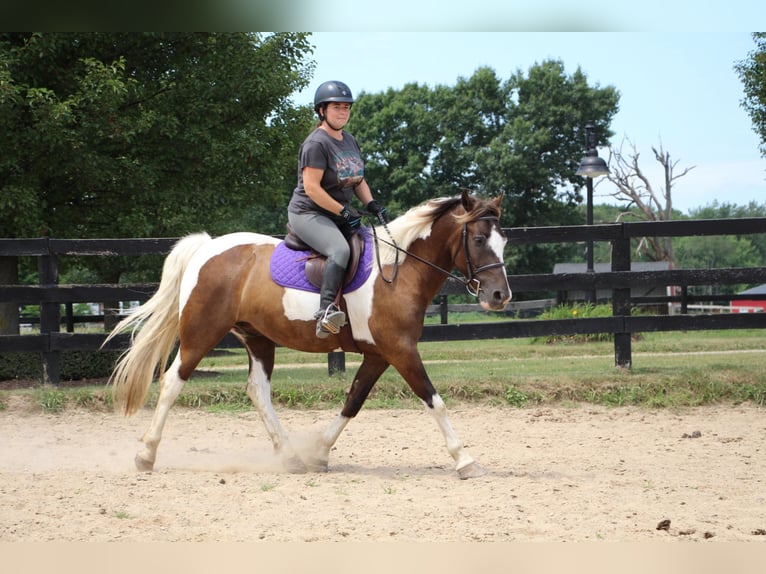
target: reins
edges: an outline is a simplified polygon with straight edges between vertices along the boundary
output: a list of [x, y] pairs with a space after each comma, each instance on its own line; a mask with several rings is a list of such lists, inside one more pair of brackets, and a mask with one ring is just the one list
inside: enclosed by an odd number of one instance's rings
[[381, 239], [379, 240], [390, 246], [394, 247], [396, 251], [394, 264], [393, 265], [393, 272], [391, 278], [388, 278], [383, 275], [378, 244], [379, 239], [376, 232], [374, 224], [372, 227], [373, 236], [375, 243], [375, 248], [376, 260], [381, 278], [387, 283], [392, 284], [397, 275], [399, 263], [399, 252], [403, 251], [408, 254], [408, 252], [398, 247], [395, 242], [386, 222], [384, 221], [380, 221], [388, 234], [391, 242]]
[[[481, 283], [477, 277], [479, 273], [505, 265], [502, 261], [485, 265], [475, 270], [468, 246], [467, 223], [463, 224], [461, 233], [462, 239], [462, 245], [466, 258], [468, 277], [464, 278], [444, 269], [433, 263], [411, 252], [396, 245], [395, 241], [388, 228], [387, 224], [383, 223], [384, 228], [392, 241], [386, 240], [378, 237], [374, 225], [372, 228], [376, 251], [376, 259], [381, 277], [388, 283], [393, 282], [398, 272], [399, 261], [398, 254], [402, 252], [462, 284], [470, 295], [478, 297], [481, 287]], [[379, 241], [394, 248], [396, 253], [393, 273], [390, 279], [383, 276], [378, 243]], [[499, 221], [496, 216], [486, 216], [475, 219], [474, 221], [488, 220]]]

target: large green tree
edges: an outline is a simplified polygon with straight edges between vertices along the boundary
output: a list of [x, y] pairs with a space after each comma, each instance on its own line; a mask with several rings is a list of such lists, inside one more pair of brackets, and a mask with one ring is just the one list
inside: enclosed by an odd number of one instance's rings
[[379, 94], [360, 94], [355, 103], [349, 128], [359, 141], [366, 159], [365, 176], [376, 195], [386, 202], [390, 210], [397, 211], [411, 207], [429, 197], [431, 181], [429, 174], [433, 157], [439, 147], [438, 112], [434, 107], [435, 93], [426, 86], [411, 83], [398, 90], [391, 89]]
[[4, 237], [49, 235], [69, 237], [173, 236], [202, 228], [217, 233], [230, 230], [253, 204], [274, 201], [294, 174], [285, 170], [286, 159], [295, 155], [296, 143], [305, 132], [308, 110], [295, 110], [289, 96], [307, 84], [313, 66], [304, 62], [311, 49], [305, 34], [187, 33], [81, 33], [7, 34], [0, 34], [0, 215]]
[[742, 104], [751, 117], [754, 129], [759, 135], [761, 140], [760, 149], [762, 156], [766, 157], [766, 32], [757, 32], [752, 35], [756, 45], [755, 49], [749, 54], [747, 59], [736, 64], [735, 69], [738, 73], [743, 84], [745, 95]]
[[[295, 151], [311, 124], [311, 109], [295, 107], [290, 96], [307, 85], [313, 70], [307, 33], [0, 33], [0, 237], [170, 237], [204, 229], [214, 234], [247, 228], [259, 211], [271, 208], [266, 220], [278, 228], [288, 190], [294, 185]], [[91, 279], [114, 283], [143, 264], [106, 258], [88, 258], [85, 264]], [[0, 260], [0, 284], [16, 282], [16, 260]], [[0, 331], [14, 332], [14, 304], [0, 308]], [[158, 264], [142, 262], [156, 274]], [[82, 265], [69, 258], [64, 265]]]
[[[754, 267], [766, 265], [766, 234], [746, 234], [744, 235], [726, 236], [716, 240], [719, 244], [729, 244], [732, 256], [724, 260], [713, 262], [720, 267]], [[752, 201], [745, 205], [738, 205], [727, 202], [715, 201], [705, 206], [690, 210], [689, 215], [690, 219], [725, 219], [766, 217], [766, 203], [760, 204]], [[695, 238], [678, 238], [684, 243], [704, 242], [711, 239], [703, 237]], [[691, 247], [687, 246], [683, 249], [688, 253], [695, 253]], [[685, 260], [684, 266], [691, 267], [693, 263]], [[699, 251], [703, 250], [695, 245]]]
[[[560, 61], [552, 60], [533, 65], [526, 73], [518, 71], [504, 82], [491, 68], [478, 68], [470, 78], [459, 78], [454, 86], [429, 87], [415, 84], [377, 94], [361, 94], [355, 106], [349, 129], [357, 136], [367, 156], [367, 178], [383, 199], [396, 209], [407, 207], [433, 196], [454, 194], [458, 188], [465, 187], [487, 195], [504, 194], [504, 226], [534, 226], [582, 223], [575, 208], [580, 201], [584, 179], [574, 176], [583, 153], [585, 124], [594, 123], [600, 146], [612, 136], [608, 126], [618, 109], [619, 93], [612, 87], [590, 86], [584, 73], [579, 69], [569, 76]], [[564, 259], [567, 247], [547, 246], [516, 247], [509, 254], [508, 266], [515, 272], [550, 272], [550, 261]]]

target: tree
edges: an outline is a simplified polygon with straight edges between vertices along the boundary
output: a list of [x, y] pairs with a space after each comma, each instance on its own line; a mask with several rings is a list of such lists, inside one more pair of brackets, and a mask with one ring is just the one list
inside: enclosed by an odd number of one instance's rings
[[[746, 205], [737, 205], [726, 202], [721, 203], [715, 201], [710, 204], [690, 211], [689, 216], [694, 219], [706, 219], [761, 218], [766, 217], [766, 203], [760, 204], [751, 201]], [[757, 254], [753, 260], [749, 249], [744, 248], [738, 251], [747, 255], [746, 259], [730, 261], [728, 266], [735, 267], [766, 266], [766, 234], [746, 234], [733, 236], [728, 239], [751, 245]]]
[[[762, 260], [758, 251], [749, 238], [744, 236], [703, 236], [701, 237], [678, 237], [676, 250], [678, 262], [678, 267], [689, 269], [707, 269], [737, 267], [757, 267]], [[690, 290], [694, 294], [729, 293], [736, 293], [747, 286], [744, 285], [693, 286]]]
[[[677, 173], [678, 160], [672, 162], [670, 153], [664, 149], [662, 142], [658, 147], [651, 148], [657, 162], [663, 167], [663, 184], [658, 188], [654, 186], [639, 163], [640, 155], [635, 146], [625, 138], [619, 148], [611, 148], [608, 164], [611, 169], [606, 179], [615, 186], [615, 191], [611, 193], [612, 197], [623, 203], [623, 211], [620, 218], [630, 217], [645, 221], [670, 221], [673, 217], [672, 189], [675, 181], [687, 174], [694, 166], [688, 167]], [[653, 261], [667, 261], [675, 265], [675, 255], [671, 238], [663, 237], [645, 237], [640, 240], [636, 251]], [[627, 155], [622, 151], [627, 140], [631, 150]]]
[[[240, 229], [254, 204], [284, 207], [286, 191], [294, 184], [295, 151], [311, 124], [311, 110], [292, 106], [291, 94], [307, 85], [313, 65], [304, 61], [310, 50], [306, 34], [204, 33], [1, 33], [0, 38], [0, 234], [4, 237], [128, 237], [175, 236], [203, 229], [215, 234]], [[103, 282], [116, 282], [126, 269], [122, 261], [92, 258], [87, 262]]]
[[145, 33], [26, 34], [0, 34], [0, 130], [0, 183], [5, 236], [111, 237], [176, 235], [203, 228], [215, 233], [226, 231], [252, 203], [272, 201], [295, 175], [284, 171], [288, 154], [293, 168], [296, 145], [294, 124], [306, 125], [307, 117], [292, 110], [291, 93], [307, 84], [310, 67], [301, 62], [309, 48], [304, 34]]
[[[561, 61], [548, 61], [531, 67], [527, 74], [519, 71], [503, 82], [491, 68], [478, 68], [470, 78], [459, 78], [454, 86], [429, 87], [411, 83], [399, 91], [390, 89], [383, 94], [360, 94], [349, 129], [357, 135], [368, 161], [366, 171], [373, 189], [380, 189], [381, 198], [398, 207], [408, 207], [434, 196], [454, 194], [461, 187], [487, 195], [504, 194], [504, 226], [534, 226], [573, 223], [583, 181], [574, 175], [581, 155], [582, 130], [587, 122], [595, 122], [604, 141], [610, 137], [608, 126], [617, 110], [619, 94], [613, 87], [588, 87], [587, 77], [579, 70], [568, 76]], [[568, 246], [516, 246], [506, 262], [512, 270], [527, 272], [550, 271], [550, 260], [563, 258]]]
[[383, 93], [375, 94], [360, 93], [357, 97], [348, 130], [359, 140], [366, 160], [365, 176], [377, 196], [386, 203], [392, 212], [403, 211], [419, 203], [429, 196], [429, 173], [433, 155], [438, 148], [439, 138], [437, 127], [437, 115], [434, 110], [435, 95], [428, 87], [409, 82], [400, 90], [389, 89]]
[[761, 155], [766, 157], [766, 32], [757, 32], [752, 34], [756, 47], [749, 55], [747, 59], [737, 63], [734, 68], [739, 75], [744, 87], [745, 97], [741, 103], [752, 119], [754, 130], [759, 134], [761, 141], [760, 147]]

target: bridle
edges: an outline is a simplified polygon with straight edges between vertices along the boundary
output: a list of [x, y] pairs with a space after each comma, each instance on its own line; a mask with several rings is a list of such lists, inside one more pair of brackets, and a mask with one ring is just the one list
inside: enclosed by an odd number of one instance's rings
[[[447, 270], [396, 245], [386, 223], [382, 224], [388, 234], [391, 242], [378, 237], [374, 225], [372, 229], [376, 247], [376, 258], [380, 275], [386, 283], [393, 283], [398, 272], [399, 260], [399, 251], [423, 263], [462, 284], [471, 296], [478, 297], [481, 290], [481, 283], [477, 276], [481, 273], [504, 265], [503, 260], [476, 268], [471, 258], [469, 249], [467, 228], [468, 222], [462, 224], [461, 237], [461, 247], [465, 253], [467, 277], [461, 277]], [[396, 253], [392, 276], [388, 278], [383, 275], [378, 246], [379, 241], [394, 248]], [[498, 216], [484, 216], [472, 220], [471, 223], [484, 220], [498, 222]], [[455, 257], [459, 255], [459, 250]]]

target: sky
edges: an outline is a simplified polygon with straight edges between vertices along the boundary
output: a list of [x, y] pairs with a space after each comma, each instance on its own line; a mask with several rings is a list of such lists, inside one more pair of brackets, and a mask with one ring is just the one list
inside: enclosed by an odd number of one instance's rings
[[[715, 202], [746, 205], [751, 201], [766, 203], [766, 161], [760, 154], [758, 138], [751, 119], [741, 104], [744, 97], [742, 83], [733, 66], [746, 59], [756, 45], [749, 31], [737, 31], [732, 24], [732, 31], [572, 32], [453, 32], [449, 31], [417, 32], [314, 32], [311, 37], [316, 67], [311, 84], [293, 98], [297, 104], [312, 103], [314, 91], [321, 82], [331, 79], [345, 81], [355, 93], [377, 93], [413, 82], [430, 85], [454, 85], [459, 77], [469, 78], [478, 67], [490, 66], [503, 81], [519, 70], [526, 73], [530, 67], [547, 59], [562, 60], [568, 75], [580, 68], [591, 86], [614, 86], [620, 93], [619, 110], [612, 122], [612, 146], [631, 153], [633, 144], [640, 155], [639, 163], [657, 189], [664, 185], [662, 170], [651, 149], [662, 145], [676, 163], [676, 173], [693, 168], [673, 184], [673, 206], [685, 213]], [[610, 182], [596, 180], [594, 203], [615, 203], [609, 196]], [[599, 154], [608, 160], [609, 148], [599, 148]], [[704, 13], [697, 3], [687, 5], [696, 7], [694, 14]]]

